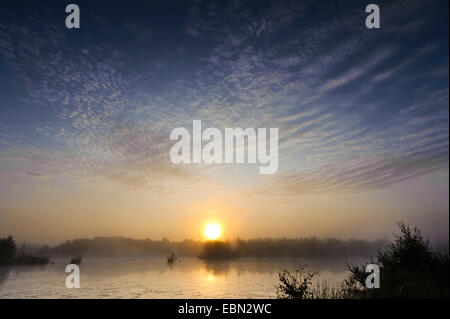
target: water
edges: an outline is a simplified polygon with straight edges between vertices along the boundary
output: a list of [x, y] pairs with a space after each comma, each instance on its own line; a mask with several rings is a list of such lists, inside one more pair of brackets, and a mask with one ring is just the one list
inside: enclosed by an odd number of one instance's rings
[[345, 262], [361, 263], [361, 260], [321, 259], [244, 259], [229, 261], [218, 261], [210, 262], [193, 258], [183, 258], [178, 262], [169, 266], [165, 258], [84, 258], [80, 268], [80, 289], [68, 289], [65, 284], [66, 275], [65, 268], [68, 260], [53, 260], [54, 264], [50, 264], [46, 266], [26, 266], [0, 267], [0, 298], [276, 298], [275, 286], [278, 281], [278, 272], [284, 269], [294, 270], [297, 265], [308, 264], [310, 269], [318, 273], [316, 280], [326, 280], [332, 283], [342, 279], [347, 275]]

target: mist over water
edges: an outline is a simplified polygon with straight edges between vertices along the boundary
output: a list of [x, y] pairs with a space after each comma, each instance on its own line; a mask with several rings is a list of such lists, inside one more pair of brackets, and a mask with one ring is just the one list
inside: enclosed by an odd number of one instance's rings
[[284, 269], [293, 270], [299, 265], [307, 264], [311, 270], [318, 273], [316, 281], [326, 280], [332, 283], [343, 279], [347, 275], [345, 262], [357, 264], [363, 262], [362, 258], [343, 259], [339, 258], [294, 258], [262, 259], [246, 258], [229, 261], [207, 261], [194, 258], [182, 258], [172, 265], [167, 265], [167, 258], [155, 257], [136, 257], [132, 258], [85, 258], [80, 266], [80, 281], [81, 287], [77, 289], [67, 289], [65, 283], [66, 276], [65, 267], [71, 261], [67, 259], [57, 259], [47, 266], [27, 266], [5, 267], [0, 268], [0, 298], [276, 298], [275, 286], [278, 280], [278, 272]]

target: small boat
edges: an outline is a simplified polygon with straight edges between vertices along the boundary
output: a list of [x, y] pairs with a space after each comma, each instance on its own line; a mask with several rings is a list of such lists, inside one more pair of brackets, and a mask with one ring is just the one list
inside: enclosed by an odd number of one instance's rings
[[71, 258], [71, 264], [73, 264], [80, 265], [82, 260], [82, 256], [77, 256], [79, 257]]
[[177, 258], [173, 252], [172, 252], [170, 256], [169, 256], [167, 260], [168, 264], [173, 264], [177, 259]]

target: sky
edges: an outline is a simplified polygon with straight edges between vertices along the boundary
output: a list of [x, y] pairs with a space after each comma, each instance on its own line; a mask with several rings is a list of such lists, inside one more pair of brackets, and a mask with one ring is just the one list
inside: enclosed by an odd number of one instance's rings
[[[400, 221], [417, 226], [434, 241], [449, 241], [449, 67], [448, 0], [377, 1], [381, 14], [379, 30], [365, 27], [366, 1], [78, 1], [4, 1], [0, 7], [0, 236], [13, 235], [19, 242], [54, 243], [81, 237], [122, 236], [137, 238], [203, 239], [202, 228], [211, 220], [222, 225], [224, 238], [291, 237], [389, 238]], [[279, 170], [273, 175], [260, 175], [256, 164], [173, 164], [170, 160], [170, 132], [179, 126], [192, 130], [192, 120], [202, 120], [202, 127], [279, 128]], [[65, 28], [65, 6], [74, 2], [80, 7], [80, 29]]]

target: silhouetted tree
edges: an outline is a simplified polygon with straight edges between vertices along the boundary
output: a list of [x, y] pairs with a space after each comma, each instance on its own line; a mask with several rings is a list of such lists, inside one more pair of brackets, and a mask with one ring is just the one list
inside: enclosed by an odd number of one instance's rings
[[0, 238], [0, 265], [4, 265], [11, 264], [14, 260], [15, 255], [17, 250], [15, 241], [14, 240], [12, 236], [11, 236], [4, 238]]
[[49, 259], [45, 257], [34, 256], [26, 254], [26, 250], [23, 244], [20, 253], [17, 253], [17, 249], [16, 244], [12, 236], [5, 238], [0, 238], [0, 265], [45, 265], [49, 263]]

